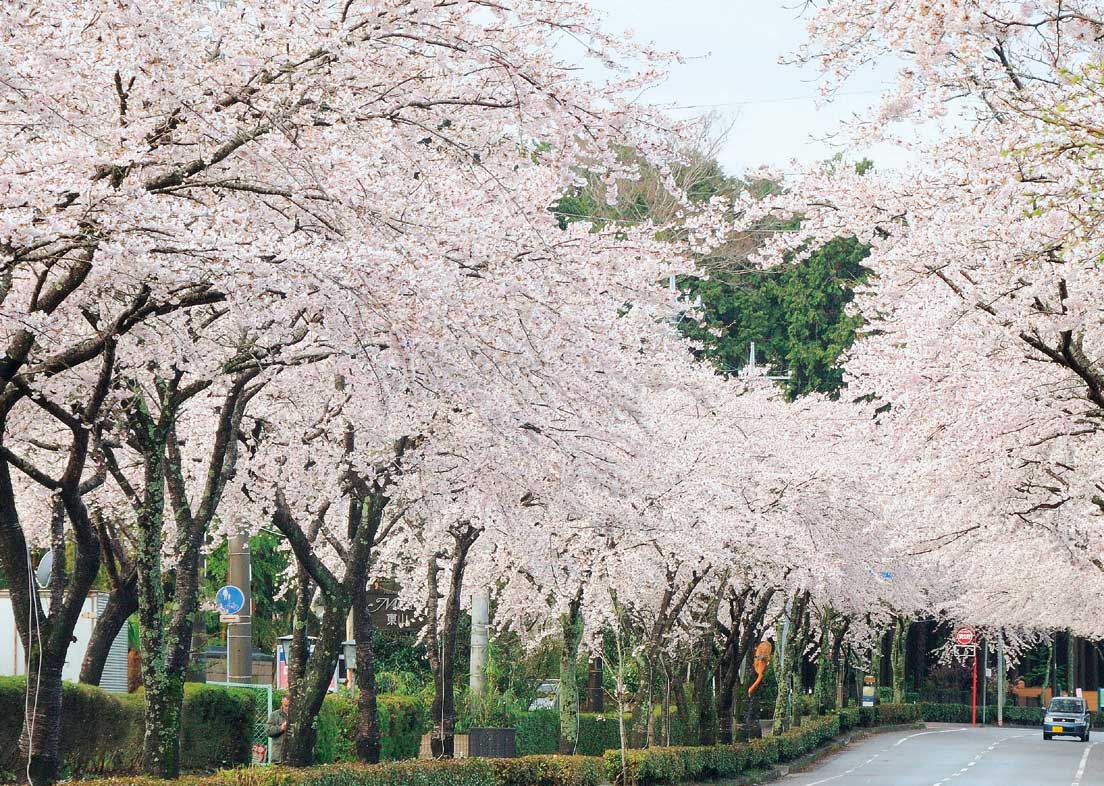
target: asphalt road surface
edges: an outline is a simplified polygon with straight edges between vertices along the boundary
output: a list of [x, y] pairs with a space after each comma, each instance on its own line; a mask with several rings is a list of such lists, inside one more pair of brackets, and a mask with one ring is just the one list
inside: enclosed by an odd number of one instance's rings
[[781, 783], [785, 786], [956, 786], [1104, 786], [1104, 730], [1094, 730], [1090, 743], [1063, 737], [1044, 742], [1040, 730], [1021, 728], [973, 728], [932, 723], [927, 729], [872, 736], [848, 747], [811, 770], [786, 777]]

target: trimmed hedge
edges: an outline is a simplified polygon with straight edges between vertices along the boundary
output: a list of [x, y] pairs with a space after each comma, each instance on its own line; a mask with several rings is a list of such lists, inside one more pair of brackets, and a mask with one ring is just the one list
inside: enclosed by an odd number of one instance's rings
[[[952, 703], [937, 703], [925, 702], [920, 705], [923, 720], [928, 722], [971, 723], [971, 705]], [[1006, 705], [1004, 709], [1003, 720], [1006, 725], [1041, 726], [1045, 716], [1045, 707], [1024, 707]], [[979, 723], [996, 724], [996, 708], [990, 705], [984, 709], [980, 706], [976, 709]], [[1093, 715], [1092, 723], [1094, 728], [1104, 727], [1104, 713], [1096, 711]]]
[[521, 714], [515, 719], [516, 751], [518, 756], [531, 756], [545, 754], [554, 754], [558, 752], [559, 730], [559, 714], [557, 710], [546, 709], [532, 711]]
[[624, 772], [620, 750], [608, 750], [604, 757], [607, 778], [617, 786], [641, 786], [732, 778], [753, 770], [765, 769], [778, 762], [791, 761], [813, 750], [838, 735], [840, 731], [840, 718], [834, 714], [805, 721], [802, 726], [778, 736], [767, 737], [733, 745], [686, 747], [662, 747], [625, 751]]
[[128, 778], [112, 778], [85, 782], [80, 786], [496, 786], [495, 771], [491, 761], [484, 759], [462, 759], [458, 760], [394, 762], [370, 766], [351, 764], [338, 764], [299, 769], [279, 767], [245, 768], [203, 776], [186, 776], [174, 781], [138, 777]]
[[[76, 776], [129, 770], [133, 767], [141, 753], [143, 704], [129, 696], [113, 696], [90, 686], [63, 683], [63, 710], [60, 742], [63, 772]], [[0, 781], [5, 773], [12, 773], [22, 768], [22, 758], [18, 751], [18, 742], [24, 720], [26, 683], [25, 677], [0, 677]]]
[[[416, 697], [387, 694], [377, 696], [377, 703], [381, 737], [381, 761], [395, 761], [417, 757], [421, 738], [429, 726], [425, 705]], [[317, 735], [314, 751], [315, 761], [320, 764], [356, 761], [355, 741], [358, 710], [355, 701], [342, 696], [328, 695], [325, 699], [317, 720]]]
[[879, 704], [872, 707], [862, 707], [858, 708], [860, 726], [867, 727], [882, 725], [897, 725], [917, 722], [922, 720], [921, 705], [913, 704]]
[[336, 764], [300, 769], [282, 767], [246, 768], [204, 776], [186, 776], [174, 782], [142, 777], [114, 778], [84, 782], [80, 786], [598, 786], [602, 781], [602, 760], [592, 757], [537, 756], [520, 759], [467, 759], [436, 761], [406, 761], [367, 766], [355, 764]]
[[848, 731], [858, 726], [860, 721], [859, 709], [856, 707], [848, 707], [839, 711], [839, 716], [841, 731]]
[[[140, 759], [144, 732], [144, 700], [142, 694], [120, 695], [110, 694], [96, 687], [63, 682], [63, 709], [61, 737], [62, 772], [69, 777], [134, 771]], [[250, 762], [254, 694], [246, 690], [234, 690], [186, 684], [183, 709], [181, 743], [181, 766], [190, 769], [211, 769]], [[0, 682], [0, 772], [13, 772], [21, 768], [17, 742], [24, 718], [25, 677], [1, 677]]]
[[599, 786], [603, 781], [603, 761], [601, 757], [546, 755], [512, 759], [496, 759], [492, 761], [494, 767], [497, 786]]
[[[519, 756], [554, 754], [558, 752], [559, 732], [559, 714], [557, 710], [536, 710], [517, 714], [513, 723], [516, 733], [517, 752]], [[602, 756], [606, 750], [620, 749], [620, 734], [616, 712], [611, 714], [580, 713], [578, 741], [575, 754], [585, 756]], [[671, 737], [673, 742], [680, 743], [689, 742], [684, 727], [673, 710], [671, 716]], [[653, 742], [659, 745], [663, 731], [659, 715], [661, 710], [657, 707]], [[626, 731], [631, 733], [632, 721], [626, 716]]]

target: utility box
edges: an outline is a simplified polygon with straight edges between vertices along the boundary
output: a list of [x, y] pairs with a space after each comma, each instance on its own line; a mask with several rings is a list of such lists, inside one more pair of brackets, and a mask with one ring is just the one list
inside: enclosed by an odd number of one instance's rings
[[517, 756], [516, 749], [516, 731], [512, 728], [471, 728], [468, 733], [469, 741], [469, 755], [473, 757], [492, 758], [513, 758]]

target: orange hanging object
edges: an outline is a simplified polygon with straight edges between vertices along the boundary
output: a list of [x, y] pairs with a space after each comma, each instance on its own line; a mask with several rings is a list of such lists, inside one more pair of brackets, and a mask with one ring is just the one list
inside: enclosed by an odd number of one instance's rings
[[748, 687], [748, 695], [749, 697], [757, 690], [763, 679], [773, 653], [773, 645], [768, 641], [763, 641], [757, 645], [754, 656], [753, 667], [757, 675], [756, 680]]

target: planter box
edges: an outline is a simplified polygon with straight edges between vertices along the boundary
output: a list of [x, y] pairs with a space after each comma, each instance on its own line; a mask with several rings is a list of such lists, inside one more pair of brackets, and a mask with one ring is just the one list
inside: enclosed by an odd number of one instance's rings
[[471, 728], [468, 733], [469, 741], [469, 755], [474, 757], [493, 758], [513, 758], [517, 756], [516, 749], [516, 731], [512, 728]]

